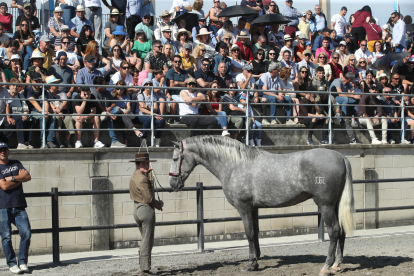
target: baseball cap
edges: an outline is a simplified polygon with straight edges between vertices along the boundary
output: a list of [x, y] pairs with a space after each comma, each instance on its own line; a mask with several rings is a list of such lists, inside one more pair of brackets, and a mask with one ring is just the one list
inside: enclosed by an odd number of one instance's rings
[[248, 71], [253, 69], [252, 65], [248, 64], [250, 63], [245, 63], [243, 66], [243, 70], [247, 70]]
[[191, 77], [186, 80], [186, 84], [193, 83], [197, 84], [196, 80], [193, 78]]
[[324, 32], [330, 32], [328, 33], [332, 32], [332, 30], [326, 27], [321, 31]]
[[300, 39], [307, 39], [306, 35], [302, 33], [303, 34], [299, 34], [298, 37]]
[[89, 54], [84, 57], [84, 61], [88, 61], [96, 58], [92, 55]]
[[186, 49], [192, 49], [192, 44], [190, 43], [186, 43], [183, 48]]
[[7, 148], [8, 149], [9, 148], [7, 144], [5, 143], [0, 143], [0, 148]]
[[309, 41], [306, 42], [306, 47], [307, 45], [311, 45], [313, 44]]
[[40, 39], [40, 41], [47, 42], [51, 42], [51, 41], [47, 35], [42, 35]]
[[279, 69], [280, 71], [281, 65], [279, 62], [274, 62], [270, 63], [270, 64], [268, 68], [268, 71], [271, 72], [274, 70]]
[[380, 79], [384, 77], [386, 77], [388, 80], [388, 78], [387, 74], [383, 73], [382, 72], [379, 76], [379, 80]]
[[63, 25], [61, 28], [62, 32], [64, 30], [70, 30], [69, 26], [67, 25]]
[[305, 50], [303, 53], [303, 55], [309, 54], [312, 55], [312, 52], [309, 50]]
[[55, 58], [55, 60], [58, 60], [63, 56], [67, 57], [67, 53], [63, 51], [59, 51]]
[[353, 39], [355, 38], [351, 35], [353, 34], [349, 34], [349, 33], [345, 35], [345, 38]]
[[370, 90], [374, 90], [378, 91], [378, 86], [376, 84], [372, 84], [370, 88], [368, 89]]
[[27, 7], [31, 7], [31, 3], [25, 3], [23, 7], [24, 7], [24, 9]]
[[344, 41], [342, 41], [338, 44], [341, 45], [345, 45], [346, 47], [346, 42]]

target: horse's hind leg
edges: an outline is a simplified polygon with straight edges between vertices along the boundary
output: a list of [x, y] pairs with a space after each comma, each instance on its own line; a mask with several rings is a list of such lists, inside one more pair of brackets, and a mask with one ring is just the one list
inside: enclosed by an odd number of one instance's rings
[[332, 265], [332, 270], [338, 272], [342, 269], [340, 269], [340, 264], [341, 264], [343, 260], [344, 242], [345, 244], [346, 233], [343, 231], [341, 231], [338, 242], [337, 255], [336, 253], [335, 262], [333, 266]]
[[[257, 262], [258, 257], [260, 256], [260, 252], [258, 240], [258, 233], [255, 233], [256, 228], [258, 232], [258, 222], [256, 223], [254, 222], [255, 218], [254, 212], [250, 206], [239, 206], [235, 205], [242, 219], [244, 225], [246, 236], [248, 240], [249, 246], [249, 262], [243, 269], [243, 271], [253, 271], [257, 270], [259, 266]], [[257, 240], [254, 239], [257, 237]], [[257, 213], [256, 218], [257, 220]]]
[[337, 244], [340, 234], [340, 228], [338, 219], [335, 213], [334, 206], [319, 206], [326, 225], [327, 226], [328, 234], [330, 239], [330, 243], [327, 258], [324, 266], [320, 272], [320, 275], [330, 275], [329, 269], [334, 263]]

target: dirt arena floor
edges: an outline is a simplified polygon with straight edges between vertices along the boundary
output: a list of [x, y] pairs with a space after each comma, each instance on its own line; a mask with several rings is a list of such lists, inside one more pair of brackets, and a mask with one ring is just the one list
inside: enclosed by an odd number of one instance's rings
[[[208, 275], [212, 276], [221, 275], [225, 276], [238, 275], [270, 275], [274, 276], [291, 275], [318, 275], [325, 261], [325, 257], [328, 247], [328, 242], [319, 243], [315, 242], [304, 244], [262, 247], [262, 256], [259, 261], [259, 271], [244, 273], [239, 272], [244, 266], [248, 257], [248, 248], [219, 250], [210, 252], [161, 256], [153, 255], [153, 269], [160, 275]], [[336, 275], [390, 275], [394, 276], [405, 275], [414, 275], [414, 234], [397, 234], [399, 235], [363, 238], [347, 238], [345, 245], [345, 253], [344, 264], [340, 267], [344, 270]], [[76, 276], [80, 275], [97, 276], [130, 276], [137, 275], [138, 267], [138, 258], [133, 257], [113, 260], [99, 259], [75, 264], [55, 266], [51, 265], [30, 267], [32, 275], [53, 276]], [[12, 275], [6, 270], [1, 270], [0, 275]]]

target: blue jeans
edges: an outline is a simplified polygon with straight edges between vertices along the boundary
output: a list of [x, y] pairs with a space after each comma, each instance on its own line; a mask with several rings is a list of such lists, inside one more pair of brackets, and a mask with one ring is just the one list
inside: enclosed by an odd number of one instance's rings
[[[31, 229], [28, 217], [26, 212], [24, 208], [9, 208], [5, 209], [0, 209], [0, 229], [2, 241], [2, 248], [6, 258], [7, 264], [10, 267], [17, 265], [17, 261], [19, 265], [27, 264], [28, 260], [28, 256], [30, 243], [31, 233]], [[19, 232], [20, 238], [20, 242], [18, 254], [18, 260], [16, 260], [16, 256], [12, 246], [11, 236], [12, 232], [11, 225], [12, 223], [16, 226]]]
[[108, 133], [111, 139], [112, 143], [114, 143], [118, 142], [118, 140], [115, 133], [113, 129], [114, 129], [113, 123], [112, 119], [108, 117], [105, 121], [101, 122], [101, 125], [103, 125], [108, 129], [112, 129], [108, 131]]
[[398, 47], [395, 47], [395, 52], [402, 52], [402, 51], [404, 48], [400, 43]]
[[[49, 129], [55, 129], [55, 120], [51, 117], [53, 116], [49, 116], [45, 121], [46, 124], [45, 129], [46, 137], [46, 141], [50, 142], [54, 142], [55, 140], [55, 131], [49, 131]], [[33, 111], [30, 113], [34, 116], [33, 117], [39, 120], [39, 128], [42, 129], [43, 127], [43, 117], [36, 114], [41, 114], [41, 113], [37, 111]], [[43, 131], [40, 132], [40, 136], [41, 142], [43, 139]]]
[[255, 133], [254, 129], [259, 129], [259, 131], [257, 131], [257, 135], [256, 137], [257, 139], [261, 139], [261, 135], [262, 133], [261, 128], [262, 130], [262, 125], [259, 121], [255, 120], [255, 121], [252, 125], [251, 130], [252, 128], [251, 135], [252, 139], [254, 137], [254, 133]]
[[[139, 116], [141, 117], [138, 117], [139, 122], [142, 124], [144, 129], [148, 129], [151, 128], [151, 117], [143, 116]], [[154, 118], [154, 122], [157, 128], [164, 128], [166, 123], [164, 117], [162, 120], [158, 120]], [[162, 131], [156, 131], [155, 134], [155, 138], [160, 138], [162, 134]], [[142, 131], [143, 135], [142, 138], [146, 138], [147, 136], [147, 132], [149, 131], [144, 130]]]
[[[285, 111], [287, 117], [291, 117], [292, 115], [292, 109], [291, 105], [284, 105]], [[280, 101], [276, 99], [276, 102], [279, 103], [292, 103], [292, 101], [291, 97], [287, 96], [284, 96], [284, 100], [282, 101]], [[288, 120], [288, 118], [285, 119]]]
[[72, 6], [70, 6], [66, 4], [63, 4], [59, 6], [63, 9], [64, 12], [62, 16], [64, 20], [66, 25], [70, 25], [71, 19], [73, 19], [76, 15], [76, 8]]
[[[215, 117], [218, 122], [218, 123], [222, 128], [227, 127], [227, 117]], [[226, 112], [222, 111], [223, 112], [220, 112], [216, 115], [222, 116], [226, 116]]]
[[267, 101], [267, 103], [272, 103], [274, 104], [270, 105], [270, 117], [271, 115], [270, 121], [275, 120], [274, 116], [276, 115], [276, 106], [275, 104], [277, 100], [275, 96], [265, 95], [263, 95], [264, 99], [265, 97]]
[[210, 26], [215, 36], [216, 34], [217, 36], [217, 32], [221, 29], [211, 24]]
[[[357, 104], [359, 103], [359, 100], [356, 100], [352, 98], [346, 97], [339, 97], [339, 96], [335, 98], [335, 101], [339, 104], [356, 104], [356, 106], [349, 107], [352, 108], [355, 112], [356, 115], [358, 108]], [[348, 116], [348, 111], [347, 113], [348, 106], [341, 106], [342, 116]], [[354, 114], [349, 114], [349, 116], [353, 115]], [[352, 113], [354, 113], [353, 111]]]
[[24, 46], [22, 51], [23, 63], [23, 69], [26, 70], [30, 67], [30, 57], [31, 57], [33, 52], [33, 48], [32, 47], [28, 45], [29, 46]]
[[110, 112], [112, 114], [123, 114], [123, 112], [119, 106], [116, 106], [112, 108]]
[[[395, 123], [392, 123], [390, 118], [389, 120], [388, 118], [388, 125], [387, 130], [388, 128], [387, 135], [387, 140], [393, 139], [392, 131], [388, 130], [391, 129], [401, 129], [401, 120]], [[408, 121], [404, 120], [404, 128], [401, 132], [400, 130], [400, 134], [401, 142], [405, 135], [407, 127], [407, 122]]]

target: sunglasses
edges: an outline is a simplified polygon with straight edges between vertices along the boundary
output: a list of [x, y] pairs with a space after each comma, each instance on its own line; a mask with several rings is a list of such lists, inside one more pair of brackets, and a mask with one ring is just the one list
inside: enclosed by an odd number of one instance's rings
[[276, 53], [269, 53], [269, 55], [276, 55]]
[[152, 86], [152, 84], [151, 83], [147, 83], [143, 86]]
[[122, 68], [125, 70], [129, 70], [131, 68], [126, 66]]
[[301, 73], [307, 73], [309, 71], [301, 71]]
[[31, 10], [31, 7], [26, 7], [25, 10]]
[[235, 49], [231, 51], [235, 52], [239, 52], [241, 50], [237, 49]]
[[398, 80], [399, 80], [399, 78], [393, 78], [391, 79]]
[[70, 44], [70, 42], [61, 42], [61, 44], [68, 45], [66, 44]]
[[310, 57], [312, 55], [310, 54], [305, 54], [305, 57]]
[[21, 24], [22, 27], [27, 27], [29, 25], [27, 24]]
[[236, 87], [232, 86], [230, 87], [228, 88], [230, 89], [236, 89]]
[[394, 16], [390, 17], [393, 19], [396, 17]]
[[205, 67], [206, 67], [210, 65], [211, 64], [201, 64]]
[[320, 56], [319, 59], [326, 59], [326, 57], [324, 56]]
[[331, 59], [339, 60], [339, 57], [334, 57]]
[[224, 38], [224, 40], [230, 40], [230, 38]]
[[263, 56], [263, 53], [258, 53], [258, 56]]
[[218, 88], [218, 86], [213, 86], [210, 88]]
[[113, 49], [114, 52], [119, 52], [121, 50], [118, 48]]
[[189, 86], [196, 86], [196, 84], [192, 82], [187, 84]]
[[355, 59], [350, 59], [350, 61], [355, 61]]
[[94, 59], [90, 60], [85, 62], [91, 63], [95, 63], [97, 61]]
[[115, 88], [115, 90], [122, 91], [124, 89], [122, 88]]
[[204, 50], [199, 50], [202, 52], [206, 52], [205, 48]]
[[162, 46], [160, 45], [158, 46], [154, 46], [152, 47], [158, 48], [162, 48]]
[[182, 61], [180, 60], [175, 60], [174, 63], [182, 63]]
[[362, 64], [367, 63], [365, 61], [361, 61], [358, 63]]
[[367, 44], [360, 44], [360, 46], [367, 46]]
[[145, 16], [144, 19], [149, 20], [152, 18], [149, 16]]

